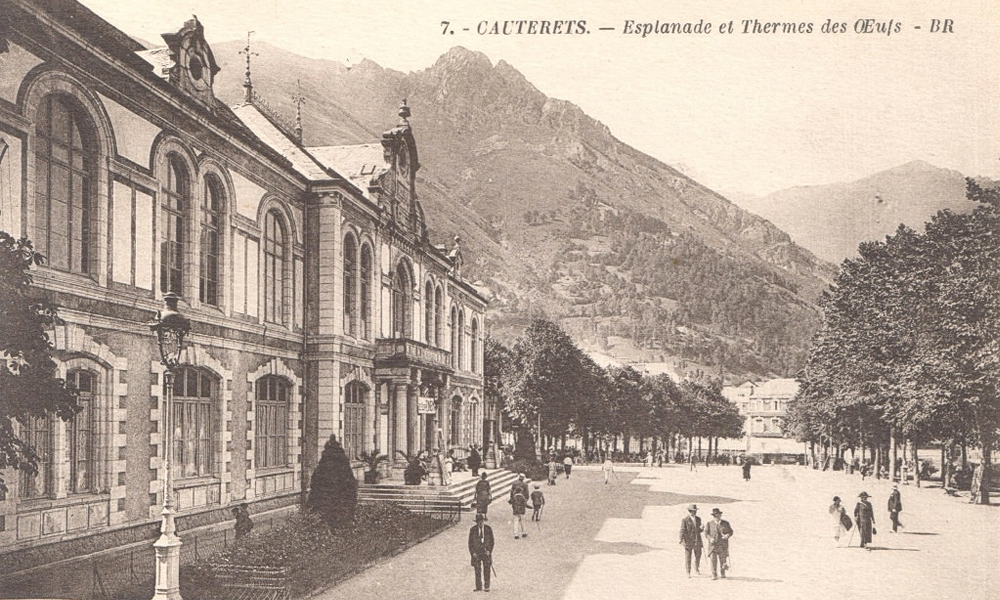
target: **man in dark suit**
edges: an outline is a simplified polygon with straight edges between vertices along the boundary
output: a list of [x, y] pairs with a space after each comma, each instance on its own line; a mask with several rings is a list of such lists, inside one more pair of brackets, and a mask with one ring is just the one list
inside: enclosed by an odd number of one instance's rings
[[[475, 571], [475, 591], [490, 590], [492, 559], [492, 553], [494, 546], [494, 537], [491, 527], [485, 524], [486, 516], [482, 513], [476, 513], [476, 524], [469, 530], [468, 546], [471, 557], [471, 563]], [[485, 575], [485, 588], [483, 585]]]
[[712, 579], [716, 579], [720, 573], [722, 578], [726, 577], [727, 562], [729, 554], [729, 539], [733, 534], [733, 530], [728, 521], [721, 519], [722, 511], [715, 507], [712, 511], [713, 520], [708, 522], [705, 527], [705, 534], [712, 570]]
[[700, 575], [700, 561], [703, 547], [701, 538], [702, 526], [701, 519], [697, 515], [697, 505], [691, 504], [688, 508], [689, 516], [684, 518], [681, 523], [680, 534], [680, 544], [684, 546], [685, 552], [685, 566], [688, 577], [691, 577], [691, 560], [693, 552], [695, 559], [695, 566], [696, 574]]

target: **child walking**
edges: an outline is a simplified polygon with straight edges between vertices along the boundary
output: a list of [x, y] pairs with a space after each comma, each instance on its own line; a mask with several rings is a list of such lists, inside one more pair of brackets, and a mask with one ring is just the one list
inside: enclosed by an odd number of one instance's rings
[[533, 510], [532, 521], [540, 521], [541, 511], [542, 508], [545, 504], [544, 494], [540, 489], [539, 483], [534, 485], [535, 490], [531, 493], [530, 497], [532, 504]]

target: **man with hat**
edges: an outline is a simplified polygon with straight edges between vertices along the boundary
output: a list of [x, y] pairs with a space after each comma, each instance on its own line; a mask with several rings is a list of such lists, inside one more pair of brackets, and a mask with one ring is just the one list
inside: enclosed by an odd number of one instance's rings
[[719, 574], [725, 579], [729, 552], [729, 539], [734, 533], [728, 521], [721, 519], [722, 511], [715, 507], [711, 513], [714, 519], [705, 525], [705, 534], [712, 570], [712, 579], [717, 579]]
[[893, 489], [888, 500], [888, 511], [889, 511], [892, 524], [892, 532], [896, 534], [898, 527], [902, 526], [898, 519], [898, 515], [902, 510], [901, 496], [897, 484], [893, 484]]
[[873, 507], [868, 501], [869, 495], [864, 491], [859, 494], [859, 501], [856, 505], [854, 512], [855, 521], [857, 526], [860, 537], [860, 544], [862, 548], [866, 548], [872, 541], [872, 535], [877, 533], [875, 527]]
[[474, 568], [475, 574], [475, 591], [490, 590], [492, 560], [492, 553], [494, 546], [494, 537], [491, 527], [485, 524], [486, 515], [482, 513], [476, 513], [476, 524], [469, 530], [468, 546], [471, 557], [471, 564]]
[[697, 574], [700, 575], [700, 562], [703, 546], [701, 537], [702, 527], [701, 519], [696, 514], [698, 509], [695, 504], [691, 504], [688, 508], [689, 516], [682, 519], [680, 531], [680, 544], [684, 546], [685, 554], [685, 566], [688, 577], [691, 577], [691, 560], [693, 552], [695, 559], [695, 569]]

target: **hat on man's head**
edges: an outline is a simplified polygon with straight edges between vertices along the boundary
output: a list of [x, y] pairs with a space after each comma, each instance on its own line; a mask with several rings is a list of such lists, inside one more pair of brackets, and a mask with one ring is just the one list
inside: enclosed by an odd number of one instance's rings
[[540, 484], [534, 484], [534, 488], [537, 489], [541, 488], [540, 487]]
[[690, 504], [688, 508], [688, 511], [697, 511], [698, 509], [696, 505], [697, 504]]
[[478, 522], [485, 521], [487, 516], [483, 513], [477, 513], [475, 518], [477, 523]]
[[480, 478], [484, 480], [487, 479], [487, 472], [484, 470], [481, 474]]
[[721, 515], [722, 513], [722, 511], [718, 508], [713, 508], [713, 509], [711, 512], [712, 515]]
[[833, 499], [834, 502], [840, 502], [841, 500], [842, 499], [838, 496], [834, 496]]
[[521, 480], [522, 480], [526, 477], [525, 476], [523, 473], [519, 473], [518, 475], [518, 479]]
[[898, 489], [898, 484], [894, 483], [892, 487], [894, 488], [892, 489]]
[[859, 495], [858, 497], [864, 499], [866, 499], [870, 497], [868, 493], [864, 491], [862, 491]]

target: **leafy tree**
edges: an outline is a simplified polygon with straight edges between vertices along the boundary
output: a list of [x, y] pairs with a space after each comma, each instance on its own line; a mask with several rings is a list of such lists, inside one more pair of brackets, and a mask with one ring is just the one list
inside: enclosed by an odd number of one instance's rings
[[[80, 410], [74, 394], [57, 375], [57, 366], [52, 357], [52, 346], [46, 332], [59, 322], [55, 307], [45, 300], [36, 297], [32, 294], [30, 268], [43, 262], [45, 257], [35, 251], [27, 238], [16, 239], [4, 232], [0, 232], [0, 387], [3, 391], [0, 395], [0, 469], [12, 467], [36, 475], [39, 457], [35, 449], [21, 437], [16, 422], [25, 427], [33, 418], [48, 418], [51, 414], [68, 421]], [[8, 491], [4, 481], [0, 477], [0, 491]]]
[[307, 504], [308, 509], [319, 514], [332, 530], [353, 524], [357, 500], [357, 490], [358, 484], [350, 465], [350, 461], [335, 435], [331, 435], [324, 447], [320, 461], [313, 473]]

